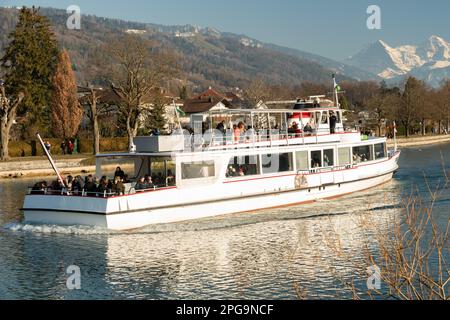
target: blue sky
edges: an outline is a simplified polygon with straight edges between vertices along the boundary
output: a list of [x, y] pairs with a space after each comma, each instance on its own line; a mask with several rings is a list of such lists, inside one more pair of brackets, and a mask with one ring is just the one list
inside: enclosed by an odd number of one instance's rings
[[[133, 21], [148, 22], [169, 25], [194, 24], [216, 28], [222, 31], [244, 34], [256, 39], [303, 50], [339, 60], [356, 53], [369, 43], [381, 39], [392, 45], [422, 43], [431, 35], [438, 35], [450, 42], [450, 0], [346, 0], [342, 1], [322, 0], [172, 0], [138, 0], [116, 1], [92, 0], [38, 0], [30, 1], [0, 0], [0, 5], [5, 6], [33, 5], [45, 7], [67, 8], [71, 4], [77, 4], [83, 13], [94, 14], [98, 16], [111, 17]], [[382, 15], [382, 30], [370, 30], [366, 28], [367, 7], [372, 4], [380, 6]]]

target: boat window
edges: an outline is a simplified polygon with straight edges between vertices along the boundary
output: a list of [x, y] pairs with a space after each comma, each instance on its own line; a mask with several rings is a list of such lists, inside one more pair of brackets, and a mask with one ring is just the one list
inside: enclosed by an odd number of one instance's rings
[[329, 150], [324, 150], [323, 155], [323, 166], [326, 167], [330, 167], [334, 166], [334, 150], [332, 149], [327, 149]]
[[321, 124], [328, 124], [328, 116], [327, 112], [323, 112], [321, 120]]
[[321, 112], [315, 112], [315, 124], [318, 124], [316, 125], [320, 124], [321, 114]]
[[247, 176], [258, 175], [260, 170], [259, 169], [259, 156], [255, 155], [250, 156], [246, 156], [234, 157], [230, 160], [227, 170], [226, 176], [227, 178], [243, 176]]
[[176, 176], [176, 165], [174, 160], [170, 158], [160, 157], [151, 157], [150, 160], [150, 174], [152, 178], [153, 183], [158, 186], [172, 186], [176, 184], [175, 178]]
[[142, 158], [134, 157], [112, 157], [108, 158], [104, 157], [106, 158], [101, 158], [101, 162], [100, 171], [95, 174], [100, 177], [105, 176], [113, 180], [115, 176], [115, 172], [118, 166], [123, 173], [123, 177], [125, 181], [134, 180], [138, 178], [142, 174], [146, 174], [148, 169], [144, 166], [144, 162]]
[[211, 160], [212, 161], [189, 162], [185, 163], [181, 163], [182, 177], [183, 180], [195, 179], [206, 178], [215, 176], [215, 163]]
[[300, 151], [296, 152], [296, 170], [309, 170], [308, 153], [308, 151]]
[[338, 151], [338, 157], [339, 165], [347, 165], [351, 164], [350, 148], [339, 148]]
[[353, 162], [355, 163], [359, 163], [373, 160], [371, 149], [371, 146], [369, 145], [365, 145], [363, 146], [353, 147]]
[[385, 143], [381, 143], [379, 144], [375, 144], [374, 147], [375, 155], [375, 159], [381, 159], [386, 157], [386, 145]]
[[293, 171], [293, 153], [282, 153], [280, 154], [265, 154], [261, 156], [261, 159], [263, 174], [267, 174]]
[[318, 168], [322, 167], [322, 151], [320, 150], [318, 151], [311, 151], [311, 168]]
[[337, 123], [341, 123], [341, 119], [342, 121], [341, 117], [341, 113], [342, 112], [338, 111], [336, 112], [337, 122]]

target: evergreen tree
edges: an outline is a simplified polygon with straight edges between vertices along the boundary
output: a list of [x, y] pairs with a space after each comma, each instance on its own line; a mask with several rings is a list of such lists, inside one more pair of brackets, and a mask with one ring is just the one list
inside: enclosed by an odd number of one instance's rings
[[162, 94], [160, 93], [156, 93], [153, 100], [153, 104], [152, 108], [149, 112], [148, 119], [148, 124], [149, 128], [153, 130], [157, 129], [161, 132], [163, 132], [166, 128], [167, 121], [165, 117], [165, 100]]
[[184, 84], [179, 90], [179, 96], [181, 100], [185, 100], [187, 99], [189, 94], [188, 93], [187, 87]]
[[350, 109], [350, 105], [346, 96], [342, 95], [339, 99], [339, 101], [341, 109], [349, 111], [348, 110]]
[[83, 115], [83, 111], [78, 102], [77, 93], [77, 86], [74, 72], [73, 72], [69, 55], [67, 51], [64, 49], [60, 54], [58, 63], [53, 81], [53, 93], [51, 107], [51, 113], [52, 127], [54, 135], [66, 139], [75, 137], [78, 131]]
[[49, 22], [46, 17], [40, 15], [37, 8], [29, 8], [23, 7], [20, 11], [19, 16], [19, 20], [14, 31], [9, 36], [10, 43], [0, 61], [1, 66], [6, 69], [5, 84], [6, 92], [11, 95], [18, 96], [22, 91], [25, 95], [18, 109], [19, 116], [26, 113], [30, 123], [43, 120], [48, 113], [48, 108], [51, 98], [52, 79], [54, 74], [58, 53], [57, 44]]

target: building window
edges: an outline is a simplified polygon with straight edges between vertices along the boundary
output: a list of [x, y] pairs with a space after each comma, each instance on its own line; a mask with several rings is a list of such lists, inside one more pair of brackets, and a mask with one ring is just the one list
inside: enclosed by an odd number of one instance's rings
[[296, 152], [296, 170], [309, 170], [308, 153], [308, 151], [300, 151]]
[[227, 170], [226, 177], [229, 178], [243, 176], [249, 176], [256, 175], [260, 174], [259, 165], [259, 156], [255, 155], [250, 156], [246, 156], [234, 157], [230, 160]]
[[371, 150], [372, 149], [370, 145], [365, 145], [363, 146], [353, 147], [353, 162], [357, 164], [359, 163], [373, 160], [373, 156]]
[[340, 166], [352, 164], [351, 163], [350, 148], [339, 148], [338, 151], [338, 158], [339, 164]]
[[318, 168], [322, 167], [322, 151], [320, 150], [318, 151], [311, 151], [311, 168]]
[[333, 149], [323, 150], [323, 166], [326, 167], [333, 167], [334, 165], [334, 151]]
[[385, 143], [381, 143], [379, 144], [375, 144], [374, 147], [375, 159], [379, 159], [386, 158], [386, 145]]
[[215, 164], [212, 160], [210, 161], [190, 162], [181, 164], [182, 178], [184, 180], [197, 179], [213, 177], [215, 176]]
[[261, 156], [261, 162], [262, 166], [263, 174], [269, 174], [283, 172], [288, 172], [293, 171], [293, 153], [283, 153], [281, 154], [266, 154]]

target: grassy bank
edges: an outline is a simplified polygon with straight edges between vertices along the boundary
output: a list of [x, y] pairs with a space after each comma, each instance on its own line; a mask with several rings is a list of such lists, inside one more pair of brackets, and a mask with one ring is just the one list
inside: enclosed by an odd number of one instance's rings
[[[450, 135], [428, 135], [426, 136], [411, 136], [407, 138], [401, 136], [397, 138], [397, 145], [400, 147], [405, 147], [422, 146], [441, 143], [446, 143], [450, 142]], [[388, 140], [388, 144], [390, 147], [394, 146], [394, 142], [392, 139]]]

